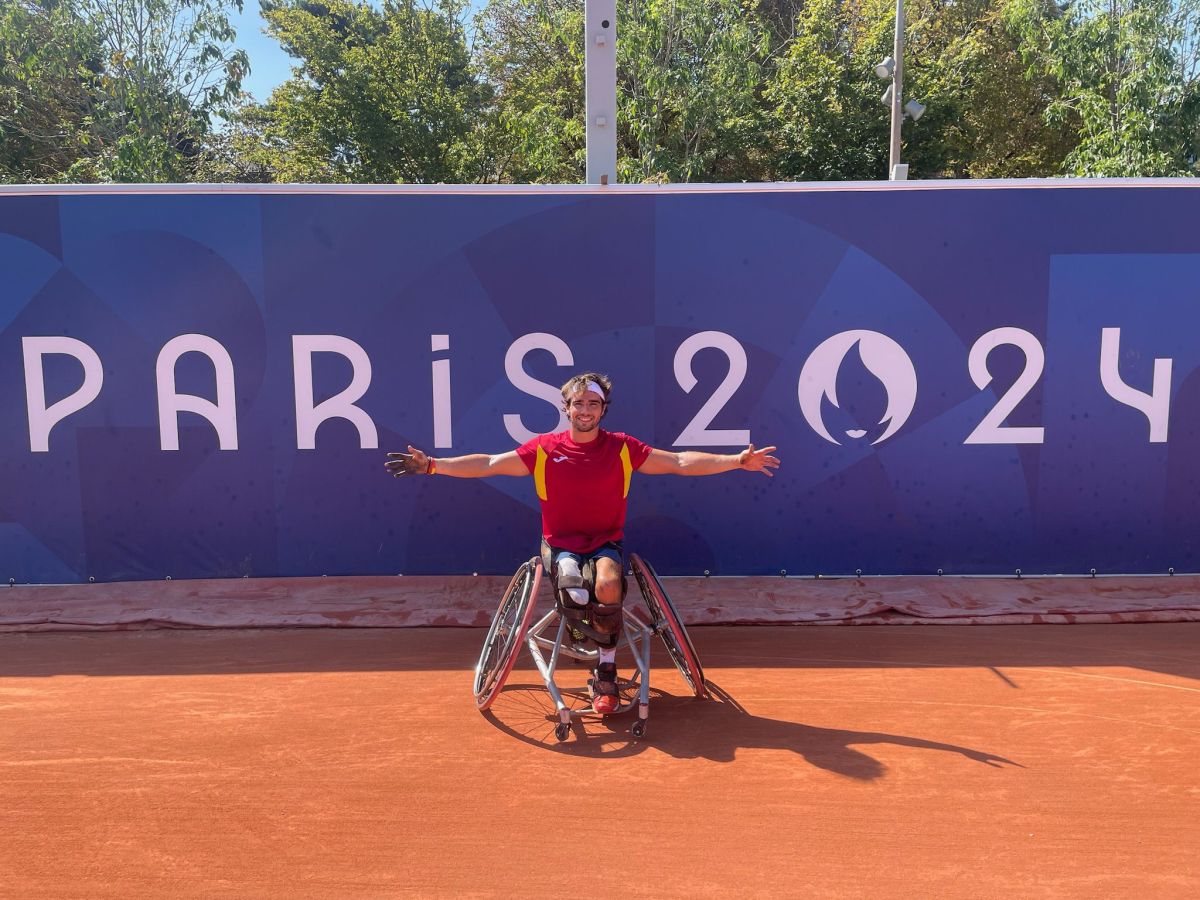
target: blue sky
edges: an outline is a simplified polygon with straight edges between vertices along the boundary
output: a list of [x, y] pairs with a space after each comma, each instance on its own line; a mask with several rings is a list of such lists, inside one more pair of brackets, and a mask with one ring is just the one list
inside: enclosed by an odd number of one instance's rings
[[274, 39], [263, 33], [264, 23], [260, 15], [259, 0], [245, 0], [243, 12], [232, 17], [232, 21], [237, 33], [237, 45], [248, 53], [251, 66], [250, 76], [243, 81], [243, 89], [250, 93], [260, 102], [265, 102], [273, 89], [289, 77], [291, 60]]

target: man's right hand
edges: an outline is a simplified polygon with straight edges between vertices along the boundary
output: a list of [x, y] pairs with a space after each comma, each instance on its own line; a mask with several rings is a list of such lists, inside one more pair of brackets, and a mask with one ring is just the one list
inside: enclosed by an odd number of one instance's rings
[[419, 475], [428, 474], [430, 463], [430, 456], [409, 444], [407, 453], [397, 452], [389, 452], [385, 464], [385, 470], [394, 477], [400, 477], [406, 475]]

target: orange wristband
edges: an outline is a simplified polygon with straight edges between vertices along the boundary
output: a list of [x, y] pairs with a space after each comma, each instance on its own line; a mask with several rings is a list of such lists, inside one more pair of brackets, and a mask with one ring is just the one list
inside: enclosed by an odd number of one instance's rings
[[436, 472], [436, 461], [433, 457], [429, 457], [429, 463], [426, 472], [427, 475], [434, 475]]

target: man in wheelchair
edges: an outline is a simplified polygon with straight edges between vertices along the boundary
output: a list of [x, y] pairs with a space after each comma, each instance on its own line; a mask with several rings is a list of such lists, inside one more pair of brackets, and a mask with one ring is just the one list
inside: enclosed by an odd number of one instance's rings
[[614, 712], [619, 704], [616, 652], [622, 621], [622, 606], [626, 592], [623, 536], [631, 474], [704, 476], [740, 469], [770, 475], [780, 464], [772, 446], [757, 451], [752, 444], [740, 453], [726, 455], [695, 451], [671, 452], [653, 448], [632, 436], [599, 427], [608, 410], [613, 386], [606, 375], [590, 372], [574, 376], [562, 386], [563, 407], [569, 426], [567, 431], [537, 436], [516, 449], [495, 455], [479, 454], [436, 459], [409, 445], [406, 453], [390, 452], [384, 468], [395, 477], [420, 474], [470, 478], [501, 475], [533, 477], [542, 512], [542, 557], [555, 589], [556, 602], [576, 638], [585, 637], [597, 644], [600, 658], [592, 679], [593, 709], [602, 714]]

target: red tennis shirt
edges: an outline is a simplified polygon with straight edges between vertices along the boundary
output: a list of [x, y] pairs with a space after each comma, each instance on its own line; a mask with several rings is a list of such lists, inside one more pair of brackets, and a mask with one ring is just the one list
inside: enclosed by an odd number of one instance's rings
[[580, 444], [571, 439], [569, 431], [537, 436], [516, 449], [519, 456], [534, 477], [537, 493], [541, 503], [543, 538], [553, 547], [583, 554], [593, 551], [607, 542], [622, 540], [631, 474], [640, 468], [651, 452], [650, 446], [626, 434], [599, 429], [594, 441]]

